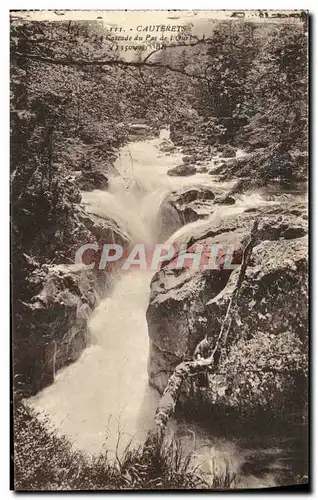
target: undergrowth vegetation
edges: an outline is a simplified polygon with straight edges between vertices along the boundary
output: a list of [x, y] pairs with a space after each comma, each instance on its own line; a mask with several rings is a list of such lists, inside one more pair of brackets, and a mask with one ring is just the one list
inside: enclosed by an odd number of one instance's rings
[[165, 441], [161, 449], [153, 453], [144, 453], [143, 447], [133, 448], [130, 444], [126, 447], [121, 456], [111, 460], [106, 452], [95, 456], [91, 456], [82, 451], [76, 450], [67, 438], [58, 434], [47, 418], [38, 416], [27, 402], [20, 401], [15, 404], [14, 435], [14, 471], [15, 487], [17, 491], [77, 490], [166, 489], [217, 488], [222, 485], [230, 484], [228, 478], [216, 478], [212, 485], [206, 482], [196, 469], [192, 462], [192, 455], [184, 452], [179, 441]]

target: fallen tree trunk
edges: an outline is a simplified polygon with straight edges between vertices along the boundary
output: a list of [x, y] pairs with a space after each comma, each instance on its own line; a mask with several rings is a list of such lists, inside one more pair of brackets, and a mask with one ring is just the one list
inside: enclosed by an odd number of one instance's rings
[[254, 223], [251, 231], [250, 240], [243, 253], [242, 262], [236, 286], [231, 297], [221, 329], [215, 345], [209, 357], [196, 360], [183, 362], [178, 365], [170, 377], [157, 407], [154, 420], [154, 428], [149, 431], [144, 447], [146, 451], [160, 448], [165, 435], [166, 428], [169, 420], [174, 413], [180, 394], [183, 382], [190, 376], [198, 375], [203, 372], [210, 371], [214, 372], [217, 368], [222, 355], [223, 355], [237, 305], [237, 301], [252, 251], [258, 240], [257, 236], [258, 230], [258, 219]]

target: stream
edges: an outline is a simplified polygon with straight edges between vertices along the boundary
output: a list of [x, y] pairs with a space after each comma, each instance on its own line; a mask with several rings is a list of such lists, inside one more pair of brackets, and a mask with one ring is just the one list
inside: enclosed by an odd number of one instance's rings
[[[119, 275], [110, 296], [102, 300], [88, 322], [93, 343], [83, 352], [78, 361], [58, 372], [53, 384], [30, 399], [35, 409], [48, 415], [52, 423], [60, 433], [69, 437], [75, 446], [92, 454], [108, 449], [110, 456], [123, 449], [131, 439], [135, 446], [142, 443], [150, 427], [159, 397], [158, 393], [148, 385], [147, 368], [148, 346], [148, 334], [145, 314], [149, 298], [149, 287], [153, 271], [136, 269]], [[184, 186], [196, 184], [217, 185], [218, 189], [229, 189], [231, 183], [220, 183], [209, 174], [203, 173], [187, 177], [172, 177], [167, 175], [167, 170], [181, 163], [182, 154], [178, 151], [167, 154], [161, 153], [158, 147], [161, 141], [169, 137], [168, 130], [162, 130], [159, 138], [130, 143], [122, 148], [115, 165], [120, 175], [111, 179], [108, 191], [95, 191], [83, 194], [83, 203], [91, 206], [96, 214], [113, 217], [131, 236], [134, 242], [154, 244], [156, 240], [156, 219], [161, 202], [167, 193]], [[195, 447], [195, 455], [202, 471], [208, 478], [216, 473], [222, 476], [229, 472], [238, 478], [236, 487], [267, 487], [279, 485], [288, 472], [296, 474], [299, 469], [297, 460], [303, 459], [300, 444], [303, 440], [302, 428], [277, 435], [269, 429], [262, 428], [261, 436], [258, 429], [245, 438], [240, 431], [229, 434], [222, 426], [212, 429], [181, 415], [175, 418], [170, 424], [170, 432], [181, 438], [190, 452]], [[234, 206], [220, 206], [218, 214], [241, 212], [248, 206], [254, 206], [263, 201], [261, 194], [244, 195]]]

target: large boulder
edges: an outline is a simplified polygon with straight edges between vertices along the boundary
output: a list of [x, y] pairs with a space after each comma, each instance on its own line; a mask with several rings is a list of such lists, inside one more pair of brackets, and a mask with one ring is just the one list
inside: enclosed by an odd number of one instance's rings
[[191, 186], [177, 191], [173, 191], [164, 198], [160, 206], [158, 213], [158, 237], [160, 241], [165, 240], [177, 230], [185, 224], [201, 219], [207, 218], [213, 211], [212, 205], [213, 206], [215, 195], [211, 189], [205, 186]]
[[98, 242], [109, 243], [116, 243], [121, 245], [124, 247], [128, 247], [131, 242], [131, 238], [118, 224], [115, 220], [109, 217], [105, 218], [95, 213], [94, 208], [88, 204], [84, 205], [76, 205], [75, 212], [78, 220], [86, 227], [89, 232]]
[[83, 171], [80, 176], [77, 177], [76, 182], [78, 187], [83, 191], [92, 191], [95, 189], [99, 189], [103, 190], [108, 188], [108, 180], [107, 176], [103, 173], [99, 171]]
[[[208, 235], [203, 231], [204, 237], [193, 240], [182, 237], [178, 238], [173, 241], [176, 250], [175, 256], [162, 264], [161, 270], [154, 275], [151, 284], [150, 302], [147, 311], [147, 318], [150, 341], [149, 361], [148, 368], [150, 383], [162, 392], [175, 366], [184, 359], [191, 357], [196, 346], [206, 333], [205, 307], [208, 300], [218, 294], [224, 288], [232, 270], [225, 270], [220, 264], [220, 269], [203, 269], [203, 265], [207, 263], [209, 245], [217, 245], [232, 246], [234, 250], [234, 263], [239, 263], [242, 257], [243, 251], [248, 230], [244, 228], [226, 232], [227, 226], [225, 230]], [[199, 269], [193, 269], [191, 256], [195, 250], [197, 244], [201, 244], [204, 248]], [[185, 259], [182, 267], [178, 267], [178, 260], [182, 255]], [[218, 256], [218, 263], [225, 256], [221, 251]], [[181, 245], [185, 245], [186, 251], [181, 252], [179, 249]]]
[[[253, 250], [253, 265], [248, 268], [239, 296], [235, 316], [227, 343], [227, 354], [221, 360], [217, 373], [208, 375], [208, 389], [197, 388], [204, 403], [245, 413], [253, 413], [260, 409], [272, 411], [276, 414], [298, 410], [302, 411], [306, 402], [308, 347], [307, 337], [308, 305], [308, 267], [307, 262], [308, 242], [307, 237], [292, 240], [264, 241]], [[232, 272], [226, 287], [206, 304], [206, 318], [209, 325], [207, 336], [212, 335], [215, 342], [236, 284], [239, 270]]]
[[[223, 359], [218, 373], [209, 375], [207, 387], [202, 387], [199, 380], [192, 380], [191, 386], [185, 385], [183, 394], [191, 393], [198, 401], [211, 407], [216, 404], [228, 409], [255, 411], [262, 408], [279, 412], [279, 405], [289, 400], [296, 404], [297, 388], [304, 383], [306, 359], [307, 275], [307, 250], [305, 206], [292, 206], [282, 205], [265, 205], [253, 211], [199, 224], [197, 228], [186, 231], [173, 240], [176, 250], [180, 244], [186, 245], [186, 254], [190, 256], [197, 244], [207, 245], [218, 244], [231, 245], [234, 250], [233, 264], [241, 262], [243, 252], [256, 216], [260, 216], [260, 243], [254, 249], [240, 296], [237, 314], [228, 343], [228, 355]], [[194, 269], [185, 264], [181, 269], [176, 266], [178, 255], [164, 263], [152, 280], [150, 300], [147, 314], [150, 342], [150, 348], [148, 369], [150, 383], [162, 392], [175, 366], [183, 360], [191, 358], [197, 343], [207, 335], [215, 343], [236, 283], [238, 270], [224, 269], [222, 255], [217, 269]], [[252, 377], [244, 373], [244, 362], [249, 368]], [[252, 367], [256, 362], [260, 362], [253, 373]], [[247, 398], [246, 406], [240, 394]]]
[[206, 333], [205, 305], [207, 300], [220, 292], [226, 284], [229, 273], [221, 270], [213, 270], [209, 269], [196, 272], [190, 268], [179, 269], [175, 267], [166, 266], [156, 273], [151, 283], [151, 290], [150, 301], [147, 311], [147, 319], [150, 342], [148, 370], [150, 384], [156, 388], [162, 393], [170, 376], [174, 369], [182, 360], [190, 358], [196, 346]]
[[[76, 360], [90, 340], [87, 328], [87, 319], [98, 303], [101, 291], [94, 271], [87, 270], [83, 265], [68, 265], [46, 266], [38, 270], [41, 285], [39, 293], [22, 306], [23, 326], [16, 332], [17, 338], [15, 344], [15, 375], [19, 382], [23, 382], [24, 394], [34, 394], [53, 382], [56, 371], [60, 368]], [[37, 276], [33, 275], [34, 281]]]
[[196, 167], [193, 165], [187, 164], [184, 164], [177, 166], [168, 170], [167, 173], [167, 175], [172, 176], [187, 176], [194, 175], [196, 172]]
[[222, 145], [217, 148], [218, 153], [222, 153], [220, 154], [225, 158], [235, 158], [236, 154], [236, 150], [230, 145]]
[[308, 230], [307, 211], [307, 205], [301, 202], [297, 203], [265, 203], [254, 207], [250, 207], [241, 212], [230, 214], [223, 216], [221, 212], [217, 212], [207, 221], [199, 221], [196, 225], [186, 228], [171, 239], [171, 243], [175, 245], [186, 244], [189, 249], [194, 243], [225, 233], [242, 232], [248, 237], [255, 218], [261, 218], [261, 224], [259, 228], [261, 239], [268, 239], [273, 240], [281, 238], [290, 239], [301, 237], [307, 234]]

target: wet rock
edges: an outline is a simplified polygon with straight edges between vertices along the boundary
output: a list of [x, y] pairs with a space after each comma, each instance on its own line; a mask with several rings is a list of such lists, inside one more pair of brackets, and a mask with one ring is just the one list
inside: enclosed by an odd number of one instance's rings
[[234, 197], [227, 194], [227, 195], [220, 197], [218, 197], [215, 201], [215, 203], [225, 205], [232, 205], [236, 203], [236, 201]]
[[83, 171], [79, 177], [77, 177], [76, 182], [77, 186], [83, 191], [91, 191], [95, 189], [99, 189], [103, 190], [108, 188], [108, 180], [107, 176], [103, 173], [98, 171]]
[[191, 186], [178, 191], [174, 191], [170, 194], [168, 198], [169, 202], [177, 206], [199, 200], [214, 200], [215, 196], [214, 192], [209, 188], [205, 186]]
[[216, 166], [212, 169], [209, 172], [210, 175], [215, 175], [223, 173], [227, 166], [227, 163], [223, 162], [214, 162]]
[[156, 235], [156, 241], [160, 243], [165, 241], [174, 233], [181, 227], [183, 226], [183, 222], [177, 210], [173, 205], [168, 202], [162, 202], [159, 209], [157, 219], [156, 227], [154, 228]]
[[280, 238], [284, 238], [289, 239], [301, 237], [308, 233], [308, 224], [306, 217], [308, 209], [306, 203], [297, 203], [293, 204], [287, 203], [264, 204], [258, 206], [245, 209], [243, 213], [230, 214], [223, 217], [218, 216], [208, 221], [203, 221], [194, 226], [189, 229], [186, 228], [181, 234], [172, 239], [172, 243], [179, 245], [185, 244], [189, 247], [201, 240], [219, 235], [236, 231], [244, 232], [247, 237], [256, 217], [261, 217], [260, 231], [261, 239], [267, 239], [274, 240]]
[[90, 234], [94, 236], [97, 241], [107, 243], [116, 243], [121, 245], [124, 247], [128, 247], [131, 242], [130, 236], [118, 225], [116, 221], [110, 218], [105, 218], [95, 213], [93, 208], [88, 205], [76, 205], [76, 215], [79, 221], [86, 227]]
[[168, 139], [164, 139], [158, 146], [160, 151], [166, 153], [170, 153], [175, 151], [176, 150], [176, 146], [173, 143], [173, 142]]
[[191, 156], [184, 156], [182, 159], [182, 160], [184, 164], [188, 164], [193, 163], [193, 155], [189, 155]]
[[168, 175], [173, 176], [185, 176], [194, 175], [196, 172], [196, 167], [192, 165], [188, 165], [182, 164], [184, 165], [180, 165], [168, 170], [167, 173]]
[[179, 209], [179, 213], [182, 221], [185, 225], [191, 222], [194, 222], [201, 219], [205, 219], [213, 213], [213, 207], [214, 203], [210, 200], [196, 200]]
[[208, 167], [204, 166], [200, 167], [197, 169], [198, 174], [199, 173], [207, 173], [208, 171]]
[[217, 149], [218, 152], [221, 153], [224, 158], [235, 158], [236, 154], [236, 150], [231, 146], [229, 145], [225, 145], [223, 146], [219, 146]]
[[250, 186], [251, 182], [250, 178], [242, 178], [237, 181], [236, 182], [232, 188], [229, 194], [233, 195], [237, 194], [242, 193]]
[[[199, 340], [212, 335], [215, 343], [237, 278], [238, 270], [224, 269], [224, 252], [218, 255], [218, 269], [194, 269], [185, 263], [178, 269], [178, 245], [185, 244], [187, 249], [182, 253], [187, 257], [195, 251], [196, 243], [204, 246], [219, 244], [235, 249], [232, 263], [239, 264], [255, 217], [261, 215], [260, 228], [260, 244], [254, 249], [240, 298], [237, 318], [229, 340], [229, 351], [217, 374], [209, 375], [207, 388], [201, 387], [198, 381], [184, 387], [184, 395], [191, 393], [200, 402], [212, 407], [216, 404], [227, 409], [247, 410], [253, 412], [260, 408], [279, 412], [279, 402], [289, 400], [296, 404], [297, 387], [304, 382], [307, 304], [306, 299], [307, 275], [307, 226], [305, 219], [294, 215], [296, 208], [281, 204], [258, 207], [255, 211], [200, 223], [172, 240], [177, 253], [173, 258], [165, 262], [152, 280], [150, 300], [147, 315], [150, 343], [150, 349], [148, 370], [150, 383], [161, 392], [176, 365], [184, 359], [190, 359]], [[298, 216], [305, 207], [298, 206]], [[245, 365], [249, 368], [250, 374], [244, 371]], [[274, 372], [282, 367], [283, 373]]]
[[28, 392], [34, 394], [53, 382], [56, 370], [76, 360], [90, 341], [87, 326], [87, 320], [92, 311], [99, 301], [99, 294], [103, 288], [98, 285], [94, 271], [88, 270], [81, 265], [59, 265], [57, 266], [46, 266], [46, 272], [42, 269], [40, 278], [41, 290], [28, 303], [24, 303], [22, 312], [27, 329], [23, 332], [19, 332], [19, 340], [16, 344], [15, 361], [16, 359], [15, 374], [21, 374]]
[[185, 224], [196, 220], [205, 218], [213, 212], [213, 201], [215, 196], [213, 191], [211, 189], [204, 186], [192, 186], [178, 191], [174, 191], [167, 196], [162, 202], [158, 214], [158, 234], [160, 241], [164, 240]]

